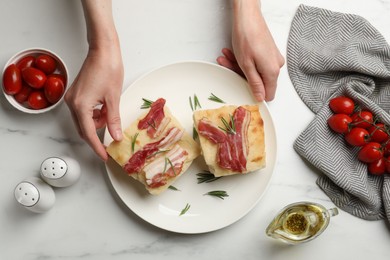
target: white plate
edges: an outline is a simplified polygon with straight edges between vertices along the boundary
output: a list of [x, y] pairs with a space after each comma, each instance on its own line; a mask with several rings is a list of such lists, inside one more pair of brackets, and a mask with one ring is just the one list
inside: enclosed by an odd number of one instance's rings
[[[111, 160], [106, 165], [107, 172], [114, 189], [127, 207], [144, 220], [160, 228], [170, 231], [181, 233], [202, 233], [217, 230], [232, 224], [247, 214], [258, 202], [266, 190], [271, 178], [276, 159], [276, 139], [274, 125], [269, 111], [265, 103], [260, 103], [260, 110], [264, 121], [266, 146], [267, 164], [266, 168], [243, 176], [238, 175], [225, 177], [213, 182], [198, 184], [196, 173], [201, 172], [206, 169], [203, 159], [198, 157], [184, 175], [172, 185], [181, 191], [168, 190], [158, 196], [149, 195], [141, 184], [126, 175], [118, 165]], [[188, 99], [196, 94], [203, 109], [216, 108], [222, 105], [207, 99], [213, 93], [229, 104], [241, 105], [255, 103], [248, 88], [246, 81], [231, 71], [220, 66], [210, 63], [192, 61], [172, 64], [162, 67], [151, 72], [134, 82], [123, 94], [121, 98], [120, 110], [123, 129], [139, 116], [143, 97], [152, 100], [162, 97], [167, 100], [167, 106], [192, 136], [192, 112]], [[202, 195], [213, 190], [224, 190], [230, 195], [223, 200], [215, 197]], [[107, 145], [113, 140], [106, 129], [103, 143]], [[187, 203], [191, 206], [185, 215], [178, 216]]]

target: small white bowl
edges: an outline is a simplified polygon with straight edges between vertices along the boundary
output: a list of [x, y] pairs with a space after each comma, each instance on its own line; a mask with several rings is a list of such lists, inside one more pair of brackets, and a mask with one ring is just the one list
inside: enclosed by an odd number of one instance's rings
[[53, 104], [52, 104], [45, 108], [41, 109], [35, 109], [29, 108], [23, 105], [16, 101], [13, 95], [9, 95], [5, 93], [4, 88], [2, 87], [4, 95], [11, 105], [20, 111], [31, 114], [38, 114], [43, 113], [49, 111], [53, 109], [62, 103], [65, 94], [68, 88], [68, 78], [69, 80], [68, 70], [63, 60], [57, 54], [52, 51], [46, 49], [40, 48], [32, 48], [24, 50], [17, 53], [8, 60], [4, 67], [2, 76], [4, 72], [7, 67], [12, 64], [15, 64], [23, 58], [27, 56], [33, 56], [37, 57], [43, 54], [48, 55], [55, 59], [57, 63], [57, 69], [53, 73], [62, 74], [65, 79], [64, 86], [65, 90], [60, 100]]

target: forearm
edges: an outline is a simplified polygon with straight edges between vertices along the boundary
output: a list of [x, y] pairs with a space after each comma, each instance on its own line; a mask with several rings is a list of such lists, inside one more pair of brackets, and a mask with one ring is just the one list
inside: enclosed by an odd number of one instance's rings
[[119, 42], [118, 37], [115, 26], [112, 13], [112, 4], [111, 0], [82, 0], [82, 2], [87, 29], [87, 37], [89, 45], [91, 49], [98, 49], [112, 47], [119, 47]]
[[233, 11], [234, 17], [240, 17], [250, 15], [254, 13], [258, 14], [260, 12], [261, 4], [259, 0], [233, 0]]
[[242, 34], [251, 34], [258, 28], [262, 27], [266, 27], [264, 19], [261, 12], [260, 1], [258, 0], [233, 0], [233, 34], [238, 33], [242, 31], [246, 31], [247, 32]]

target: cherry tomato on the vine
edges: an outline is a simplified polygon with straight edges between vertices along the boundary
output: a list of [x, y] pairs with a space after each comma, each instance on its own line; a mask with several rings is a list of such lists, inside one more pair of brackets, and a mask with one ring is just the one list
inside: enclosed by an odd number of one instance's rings
[[390, 156], [390, 140], [389, 140], [384, 143], [383, 144], [383, 150], [384, 156]]
[[48, 55], [43, 54], [43, 55], [38, 56], [35, 61], [35, 67], [42, 71], [46, 74], [52, 74], [55, 70], [57, 66], [55, 59]]
[[46, 75], [42, 71], [32, 67], [26, 67], [22, 72], [22, 76], [24, 81], [29, 85], [34, 88], [38, 88], [36, 89], [42, 88], [46, 80]]
[[31, 93], [28, 98], [28, 103], [31, 108], [36, 109], [41, 109], [45, 108], [49, 106], [49, 103], [44, 94], [43, 91], [36, 90]]
[[46, 97], [49, 102], [53, 104], [60, 100], [64, 92], [64, 86], [63, 82], [60, 78], [56, 77], [49, 77], [46, 81], [44, 87], [44, 92]]
[[373, 123], [373, 115], [370, 111], [362, 110], [363, 111], [358, 111], [356, 112], [351, 116], [352, 120], [353, 126], [358, 127], [364, 128], [366, 129], [370, 127]]
[[353, 146], [362, 146], [366, 144], [369, 141], [370, 137], [368, 132], [366, 129], [358, 127], [355, 127], [345, 134], [345, 139], [347, 142], [348, 143]]
[[388, 173], [390, 173], [390, 156], [386, 156], [385, 158], [384, 156], [385, 168]]
[[334, 114], [327, 121], [330, 128], [334, 131], [338, 133], [345, 133], [349, 131], [349, 125], [352, 121], [352, 120], [348, 115], [344, 114]]
[[377, 175], [381, 175], [385, 173], [386, 172], [385, 157], [384, 159], [383, 157], [378, 160], [368, 164], [368, 171], [370, 174]]
[[349, 115], [353, 113], [355, 106], [354, 101], [351, 99], [347, 97], [343, 96], [337, 96], [339, 97], [332, 98], [329, 103], [329, 106], [331, 110], [335, 113], [340, 113]]
[[371, 163], [380, 159], [381, 157], [382, 159], [383, 153], [382, 148], [380, 144], [375, 142], [370, 142], [366, 144], [360, 149], [360, 150], [358, 154], [358, 159], [363, 162], [367, 163]]
[[389, 136], [387, 133], [387, 131], [386, 126], [382, 123], [376, 123], [376, 124], [369, 127], [368, 130], [369, 133], [372, 141], [380, 143], [385, 142], [387, 139], [388, 141]]

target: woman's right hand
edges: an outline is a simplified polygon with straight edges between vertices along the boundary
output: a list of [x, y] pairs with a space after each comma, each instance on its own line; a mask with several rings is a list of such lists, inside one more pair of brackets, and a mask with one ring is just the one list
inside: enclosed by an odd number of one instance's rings
[[119, 105], [124, 73], [120, 50], [118, 43], [118, 47], [108, 46], [104, 48], [90, 49], [79, 73], [72, 85], [65, 95], [65, 100], [70, 110], [73, 120], [80, 135], [89, 145], [102, 160], [106, 161], [108, 156], [104, 146], [97, 135], [96, 130], [106, 125], [113, 139], [119, 141], [122, 137], [121, 123], [119, 111]]

